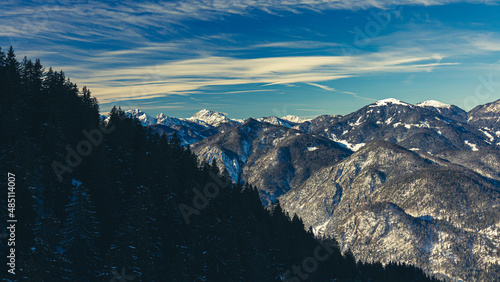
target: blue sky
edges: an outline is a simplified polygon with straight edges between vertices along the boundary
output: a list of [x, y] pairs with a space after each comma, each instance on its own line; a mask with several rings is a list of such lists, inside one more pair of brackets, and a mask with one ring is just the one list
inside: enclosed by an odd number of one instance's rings
[[225, 112], [235, 118], [294, 115], [308, 117], [326, 114], [346, 114], [374, 101], [391, 97], [411, 103], [432, 99], [456, 105], [468, 110], [476, 105], [500, 99], [500, 7], [496, 1], [420, 0], [383, 1], [269, 0], [202, 0], [133, 2], [129, 1], [8, 1], [3, 1], [0, 13], [0, 45], [5, 49], [12, 45], [19, 57], [41, 58], [43, 64], [62, 71], [81, 87], [87, 85], [100, 102], [102, 112], [109, 111], [112, 105], [118, 105], [125, 109], [139, 108], [152, 115], [162, 112], [170, 116], [187, 117], [204, 108]]

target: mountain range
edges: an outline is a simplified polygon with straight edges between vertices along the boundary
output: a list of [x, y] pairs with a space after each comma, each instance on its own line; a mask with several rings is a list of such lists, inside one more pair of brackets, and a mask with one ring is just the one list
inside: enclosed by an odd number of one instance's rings
[[258, 188], [264, 206], [273, 206], [279, 201], [290, 217], [296, 215], [303, 220], [306, 228], [311, 228], [318, 237], [336, 239], [344, 251], [351, 250], [358, 260], [373, 262], [402, 262], [415, 265], [436, 277], [451, 281], [492, 281], [500, 278], [500, 100], [476, 107], [468, 112], [454, 106], [435, 101], [426, 101], [415, 105], [390, 98], [373, 103], [347, 115], [323, 115], [311, 120], [303, 120], [294, 116], [251, 118], [244, 120], [231, 119], [221, 112], [203, 110], [188, 118], [174, 118], [160, 114], [153, 118], [139, 110], [126, 112], [159, 133], [170, 136], [176, 134], [184, 145], [188, 145], [201, 161], [214, 162], [236, 182], [248, 183]]

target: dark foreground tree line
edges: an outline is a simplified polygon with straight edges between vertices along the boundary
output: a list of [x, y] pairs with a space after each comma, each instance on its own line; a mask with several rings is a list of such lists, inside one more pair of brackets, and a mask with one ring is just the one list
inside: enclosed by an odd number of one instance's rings
[[[219, 172], [215, 164], [199, 164], [189, 148], [184, 148], [176, 138], [171, 139], [155, 134], [119, 109], [114, 107], [107, 122], [100, 117], [98, 102], [85, 87], [81, 90], [60, 71], [45, 70], [39, 60], [33, 61], [26, 58], [19, 62], [11, 48], [6, 52], [0, 51], [0, 101], [1, 161], [3, 174], [12, 173], [16, 179], [16, 220], [15, 275], [8, 273], [7, 256], [9, 251], [2, 236], [2, 280], [9, 281], [304, 281], [423, 281], [430, 280], [420, 269], [404, 265], [357, 264], [351, 254], [342, 255], [335, 241], [318, 242], [311, 232], [306, 232], [297, 216], [290, 220], [278, 205], [272, 212], [264, 210], [254, 187], [231, 183], [225, 172]], [[0, 197], [1, 207], [8, 207], [6, 194]], [[7, 177], [1, 177], [1, 186], [7, 188]], [[7, 208], [1, 208], [1, 217], [7, 218]], [[3, 227], [4, 236], [8, 230]]]

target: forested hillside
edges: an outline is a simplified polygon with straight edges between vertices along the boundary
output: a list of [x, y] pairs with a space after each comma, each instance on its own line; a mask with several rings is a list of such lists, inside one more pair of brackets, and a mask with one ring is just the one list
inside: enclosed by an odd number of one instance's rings
[[[80, 89], [66, 77], [62, 71], [45, 70], [38, 59], [34, 62], [25, 58], [19, 62], [12, 49], [0, 53], [0, 123], [2, 135], [0, 139], [2, 172], [1, 186], [6, 188], [8, 171], [16, 176], [16, 245], [15, 276], [6, 271], [7, 247], [3, 238], [0, 253], [3, 266], [1, 276], [4, 281], [289, 281], [339, 281], [422, 281], [428, 279], [421, 270], [410, 266], [357, 264], [351, 254], [341, 255], [335, 241], [320, 242], [314, 239], [313, 234], [304, 230], [302, 221], [296, 217], [291, 220], [284, 214], [279, 204], [270, 212], [263, 208], [257, 191], [251, 186], [232, 183], [226, 172], [219, 172], [216, 163], [199, 165], [193, 153], [176, 138], [169, 139], [155, 134], [118, 108], [113, 109], [107, 122], [100, 118], [98, 102], [85, 87]], [[2, 231], [6, 232], [6, 192], [1, 197]]]

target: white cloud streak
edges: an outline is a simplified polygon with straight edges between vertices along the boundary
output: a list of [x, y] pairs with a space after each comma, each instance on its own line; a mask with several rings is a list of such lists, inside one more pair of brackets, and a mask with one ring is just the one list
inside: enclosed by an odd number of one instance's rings
[[375, 99], [360, 96], [356, 93], [355, 93], [347, 91], [340, 91], [333, 88], [315, 83], [307, 83], [307, 84], [312, 86], [317, 87], [324, 90], [334, 92], [347, 94], [360, 99], [363, 99], [371, 101], [375, 101]]
[[[97, 78], [84, 81], [103, 102], [132, 99], [147, 99], [170, 95], [187, 95], [195, 93], [201, 93], [209, 87], [220, 86], [249, 85], [268, 85], [306, 83], [330, 91], [335, 91], [317, 83], [350, 77], [384, 73], [403, 72], [427, 72], [437, 67], [451, 64], [449, 63], [439, 63], [441, 56], [418, 54], [411, 55], [398, 52], [365, 54], [357, 56], [306, 56], [245, 59], [226, 57], [208, 57], [174, 61], [152, 66], [134, 67], [122, 69], [109, 69], [94, 71], [92, 76]], [[350, 92], [342, 92], [359, 98], [364, 98]], [[230, 91], [226, 93], [238, 93], [238, 91]]]

